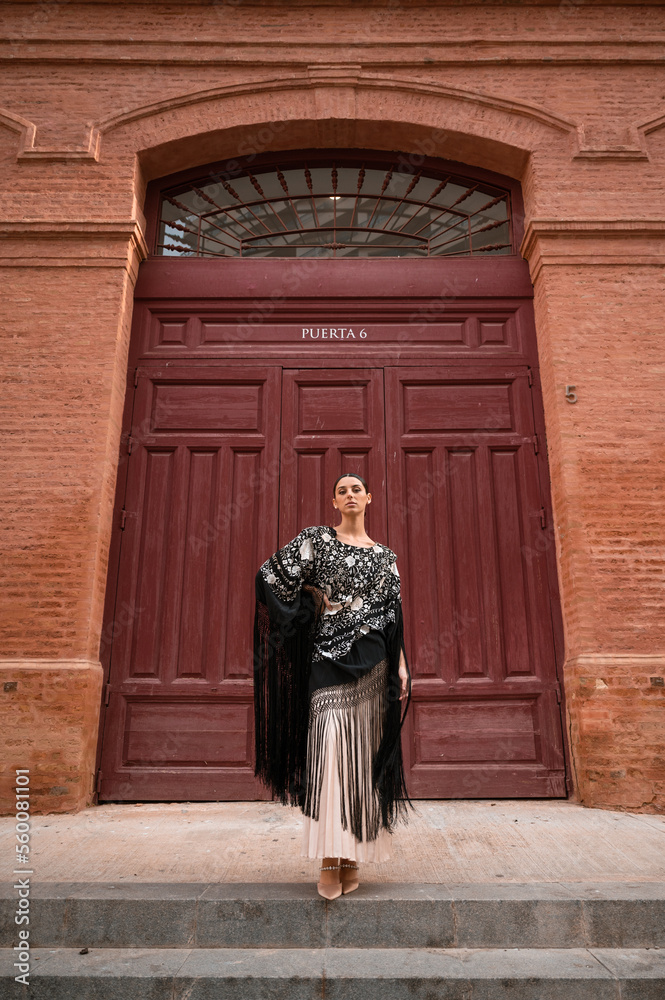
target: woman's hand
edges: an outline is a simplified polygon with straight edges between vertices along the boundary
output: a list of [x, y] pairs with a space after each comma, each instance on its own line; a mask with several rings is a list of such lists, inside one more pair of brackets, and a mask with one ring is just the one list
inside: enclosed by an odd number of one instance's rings
[[401, 656], [398, 674], [400, 679], [400, 701], [406, 699], [408, 692], [408, 673], [404, 659], [404, 656], [402, 652]]

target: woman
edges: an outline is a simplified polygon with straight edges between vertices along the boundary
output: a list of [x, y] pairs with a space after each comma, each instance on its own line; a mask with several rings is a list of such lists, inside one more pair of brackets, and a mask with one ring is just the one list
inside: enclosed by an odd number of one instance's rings
[[400, 579], [394, 551], [369, 539], [364, 526], [365, 509], [373, 499], [362, 476], [344, 473], [333, 485], [333, 507], [342, 514], [339, 527], [309, 526], [263, 563], [256, 576], [256, 605], [254, 634], [256, 773], [284, 804], [298, 804], [304, 813], [302, 856], [322, 859], [318, 892], [329, 900], [357, 888], [359, 861], [385, 861], [389, 856], [389, 836], [410, 803], [405, 785], [401, 749], [401, 728], [410, 702], [411, 684], [403, 637]]

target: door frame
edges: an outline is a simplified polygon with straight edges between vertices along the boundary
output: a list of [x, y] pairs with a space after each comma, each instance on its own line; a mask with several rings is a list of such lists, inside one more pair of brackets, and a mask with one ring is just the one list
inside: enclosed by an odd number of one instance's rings
[[[170, 365], [242, 367], [277, 364], [284, 368], [345, 368], [463, 366], [482, 360], [478, 352], [461, 343], [411, 343], [405, 340], [355, 342], [353, 354], [342, 356], [334, 342], [304, 345], [295, 336], [305, 314], [344, 314], [360, 310], [366, 322], [380, 324], [388, 312], [402, 322], [431, 323], [461, 315], [471, 308], [490, 318], [503, 309], [515, 312], [519, 335], [508, 348], [502, 344], [480, 352], [489, 364], [527, 364], [533, 386], [534, 423], [540, 446], [537, 456], [547, 535], [545, 552], [557, 676], [561, 691], [561, 718], [567, 789], [572, 788], [569, 732], [565, 724], [564, 641], [543, 404], [533, 308], [533, 289], [526, 260], [509, 255], [483, 259], [449, 259], [443, 269], [440, 261], [391, 259], [355, 261], [228, 260], [223, 262], [224, 282], [220, 282], [220, 265], [216, 260], [151, 258], [141, 263], [135, 294], [122, 425], [100, 649], [104, 677], [97, 744], [96, 776], [100, 767], [110, 666], [110, 631], [116, 600], [121, 539], [120, 520], [127, 487], [127, 460], [134, 405], [134, 388], [138, 366], [148, 360]], [[239, 326], [251, 317], [257, 329], [266, 329], [279, 321], [293, 327], [294, 336], [290, 343], [241, 337], [230, 343], [201, 343], [193, 353], [184, 339], [193, 313], [225, 315]], [[183, 340], [159, 345], [156, 329], [163, 316], [172, 317], [174, 330], [182, 326]], [[284, 288], [293, 293], [285, 298]]]

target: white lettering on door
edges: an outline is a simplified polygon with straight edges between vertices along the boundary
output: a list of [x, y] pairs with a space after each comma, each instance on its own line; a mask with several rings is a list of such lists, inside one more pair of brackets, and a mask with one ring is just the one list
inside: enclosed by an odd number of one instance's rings
[[[356, 334], [352, 328], [323, 328], [305, 327], [300, 329], [302, 330], [302, 339], [356, 339]], [[365, 328], [361, 328], [358, 333], [359, 339], [366, 339], [368, 334]]]

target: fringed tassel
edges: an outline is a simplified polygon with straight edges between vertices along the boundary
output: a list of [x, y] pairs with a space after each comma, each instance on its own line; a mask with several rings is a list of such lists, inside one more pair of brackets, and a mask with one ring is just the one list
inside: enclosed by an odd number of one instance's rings
[[[408, 808], [414, 808], [407, 791], [403, 765], [401, 742], [401, 732], [411, 699], [411, 676], [406, 655], [403, 632], [403, 622], [401, 600], [395, 601], [395, 621], [388, 631], [388, 670], [385, 714], [382, 740], [373, 762], [373, 784], [378, 793], [381, 804], [383, 826], [392, 832], [399, 818], [408, 821]], [[401, 686], [399, 672], [401, 653], [403, 653], [408, 675], [408, 690], [403, 712], [400, 697]]]
[[372, 763], [381, 745], [387, 702], [387, 684], [388, 662], [384, 659], [359, 679], [342, 684], [319, 689], [313, 694], [310, 706], [308, 751], [307, 790], [302, 812], [319, 821], [323, 779], [327, 753], [332, 745], [335, 749], [341, 798], [340, 807], [342, 826], [360, 841], [372, 841], [378, 836], [383, 816], [382, 802], [372, 780]]
[[279, 799], [284, 804], [302, 806], [306, 792], [305, 779], [309, 702], [308, 691], [309, 667], [318, 608], [314, 598], [304, 590], [291, 608], [278, 607], [275, 597], [258, 572], [256, 579], [256, 600], [254, 630], [254, 679], [255, 773]]

